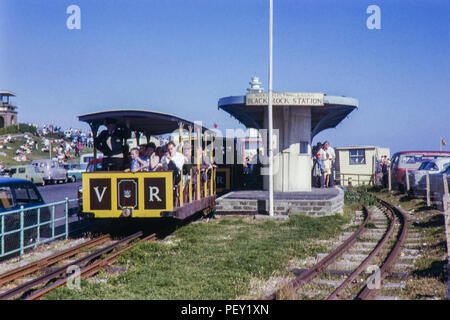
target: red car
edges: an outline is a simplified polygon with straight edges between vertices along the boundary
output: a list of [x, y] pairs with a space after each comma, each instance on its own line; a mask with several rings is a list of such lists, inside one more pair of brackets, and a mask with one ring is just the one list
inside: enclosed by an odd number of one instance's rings
[[410, 172], [417, 170], [424, 161], [432, 160], [446, 157], [450, 157], [450, 151], [401, 151], [403, 152], [398, 152], [393, 155], [391, 163], [392, 175], [392, 183], [394, 188], [398, 188], [402, 193], [405, 189], [406, 183], [405, 173], [407, 168], [409, 173]]

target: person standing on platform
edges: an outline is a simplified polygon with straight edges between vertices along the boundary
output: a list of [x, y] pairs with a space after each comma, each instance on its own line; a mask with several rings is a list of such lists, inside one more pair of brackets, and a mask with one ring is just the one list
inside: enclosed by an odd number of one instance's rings
[[331, 158], [328, 153], [327, 155], [326, 153], [326, 157], [327, 158], [323, 159], [324, 171], [324, 186], [329, 188], [330, 184], [331, 169], [332, 163]]
[[312, 152], [314, 156], [313, 157], [313, 164], [312, 175], [313, 179], [312, 183], [314, 187], [321, 188], [324, 184], [323, 177], [324, 169], [323, 162], [322, 160], [320, 151], [322, 147], [322, 145], [319, 141], [314, 148]]
[[128, 152], [128, 146], [125, 141], [131, 137], [131, 132], [129, 129], [129, 124], [127, 124], [127, 128], [118, 128], [115, 119], [106, 119], [105, 124], [108, 130], [103, 130], [95, 140], [95, 148], [102, 152], [104, 156], [102, 163], [102, 171], [123, 171], [126, 163], [126, 159]]
[[335, 185], [335, 178], [334, 180], [335, 172], [335, 160], [336, 158], [334, 149], [330, 146], [328, 141], [324, 141], [321, 154], [323, 160], [328, 159], [332, 160], [331, 161], [331, 169], [329, 181], [329, 186], [332, 187]]
[[382, 162], [382, 168], [381, 170], [383, 175], [382, 180], [382, 184], [383, 188], [387, 188], [388, 186], [388, 178], [389, 162], [387, 156], [384, 156]]

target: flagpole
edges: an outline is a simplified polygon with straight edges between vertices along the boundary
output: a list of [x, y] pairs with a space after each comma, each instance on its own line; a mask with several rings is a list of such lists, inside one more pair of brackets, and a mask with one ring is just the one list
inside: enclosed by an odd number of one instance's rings
[[268, 149], [269, 153], [269, 215], [272, 216], [274, 215], [274, 205], [273, 182], [273, 140], [272, 133], [273, 129], [272, 106], [272, 83], [273, 77], [272, 73], [273, 49], [273, 0], [269, 0], [269, 82], [268, 105], [268, 128], [269, 130], [268, 135], [269, 139], [268, 143], [269, 143]]
[[440, 141], [440, 151], [442, 151], [443, 139], [441, 136]]

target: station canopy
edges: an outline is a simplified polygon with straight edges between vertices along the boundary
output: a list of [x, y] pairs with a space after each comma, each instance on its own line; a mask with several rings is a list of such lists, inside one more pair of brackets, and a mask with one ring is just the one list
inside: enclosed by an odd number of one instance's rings
[[[102, 125], [104, 125], [107, 119], [112, 119], [116, 122], [118, 127], [126, 127], [127, 122], [129, 122], [130, 130], [143, 133], [146, 135], [160, 135], [170, 133], [179, 129], [180, 123], [182, 123], [185, 130], [191, 125], [193, 129], [198, 126], [194, 122], [172, 115], [153, 111], [135, 110], [110, 110], [81, 115], [78, 117], [80, 121], [88, 123], [93, 131], [95, 131]], [[205, 127], [202, 127], [202, 133], [209, 129]]]
[[16, 96], [13, 92], [9, 91], [4, 91], [0, 90], [0, 96], [10, 96], [14, 97]]
[[[354, 110], [358, 108], [358, 101], [354, 98], [334, 96], [330, 96], [324, 95], [324, 106], [311, 106], [311, 139], [320, 132], [329, 128], [334, 128]], [[248, 128], [262, 129], [264, 128], [265, 110], [267, 110], [267, 106], [262, 106], [246, 105], [246, 96], [231, 96], [219, 99], [218, 108], [223, 110], [231, 115]], [[274, 105], [274, 109], [279, 106]]]

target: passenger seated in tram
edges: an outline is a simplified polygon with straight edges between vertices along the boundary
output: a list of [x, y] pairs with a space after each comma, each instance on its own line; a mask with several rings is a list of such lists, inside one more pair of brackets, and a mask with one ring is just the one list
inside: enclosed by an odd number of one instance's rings
[[164, 155], [163, 148], [164, 147], [160, 146], [156, 148], [155, 151], [155, 155], [158, 156], [160, 162], [161, 160]]
[[103, 130], [95, 140], [95, 148], [102, 152], [104, 156], [102, 162], [102, 171], [122, 171], [127, 163], [128, 147], [126, 140], [131, 137], [131, 132], [129, 128], [117, 128], [117, 122], [113, 119], [106, 119], [105, 122], [106, 130]]
[[185, 161], [185, 157], [180, 153], [176, 151], [176, 147], [174, 142], [170, 141], [167, 145], [167, 151], [163, 157], [162, 156], [161, 163], [162, 165], [164, 170], [170, 170], [169, 166], [171, 162], [175, 165], [178, 170], [180, 172]]
[[174, 185], [178, 184], [181, 178], [182, 169], [185, 161], [185, 157], [180, 153], [176, 151], [176, 147], [174, 142], [170, 141], [167, 145], [167, 150], [166, 154], [162, 158], [160, 164], [164, 171], [174, 171]]
[[186, 142], [183, 146], [183, 155], [185, 159], [183, 167], [183, 186], [187, 184], [189, 181], [191, 177], [191, 169], [194, 165], [192, 162], [192, 148], [190, 143]]
[[127, 172], [140, 172], [145, 171], [146, 168], [148, 168], [148, 166], [146, 162], [142, 160], [139, 156], [139, 149], [137, 148], [132, 148], [130, 152], [131, 162], [131, 168], [128, 168], [124, 171]]
[[144, 162], [146, 162], [146, 167], [144, 171], [156, 171], [158, 165], [160, 161], [160, 157], [156, 154], [155, 150], [157, 149], [155, 144], [153, 142], [149, 142], [143, 149], [142, 154], [141, 152], [142, 157], [141, 157]]
[[[211, 169], [212, 165], [210, 159], [201, 146], [197, 146], [196, 148], [197, 156], [199, 157], [200, 163], [200, 170], [202, 175], [201, 176], [203, 182], [207, 179], [206, 172], [210, 167]], [[210, 172], [208, 172], [208, 177], [210, 174]]]

